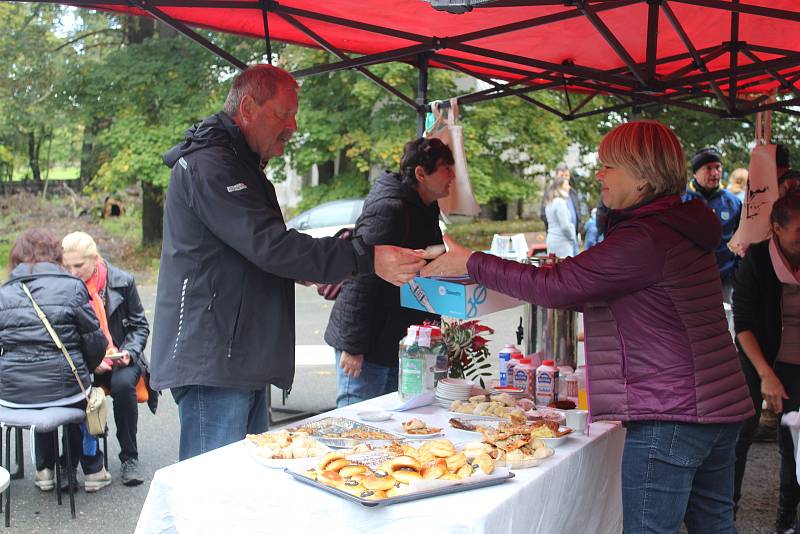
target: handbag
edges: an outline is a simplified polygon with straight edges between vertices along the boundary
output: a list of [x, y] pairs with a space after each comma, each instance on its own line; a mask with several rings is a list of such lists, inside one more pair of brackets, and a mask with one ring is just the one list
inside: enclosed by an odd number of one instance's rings
[[30, 300], [35, 310], [37, 315], [44, 325], [49, 334], [66, 359], [75, 378], [86, 400], [87, 404], [85, 409], [86, 417], [86, 424], [89, 433], [94, 436], [99, 436], [105, 433], [107, 418], [107, 410], [105, 400], [105, 394], [102, 388], [98, 387], [92, 387], [88, 394], [79, 376], [73, 361], [63, 344], [44, 313], [34, 299], [26, 284], [22, 283], [22, 288]]
[[[335, 283], [323, 284], [317, 284], [317, 291], [320, 296], [329, 301], [334, 301], [340, 292], [343, 284], [343, 280]], [[333, 237], [347, 240], [351, 239], [353, 235], [353, 228], [343, 228], [335, 233]]]
[[750, 244], [766, 240], [771, 234], [770, 215], [773, 203], [779, 198], [779, 191], [776, 164], [776, 145], [771, 143], [771, 111], [766, 111], [762, 131], [762, 113], [757, 113], [756, 118], [756, 144], [751, 154], [745, 200], [743, 204], [739, 226], [727, 245], [729, 249], [740, 256], [744, 256]]
[[456, 214], [474, 216], [480, 212], [480, 207], [474, 197], [472, 186], [468, 173], [463, 137], [462, 127], [457, 123], [458, 117], [458, 109], [457, 98], [449, 100], [450, 107], [443, 112], [438, 101], [432, 102], [431, 107], [435, 122], [426, 133], [426, 138], [438, 138], [449, 147], [453, 155], [455, 179], [450, 189], [448, 196], [438, 200], [440, 210], [447, 215]]

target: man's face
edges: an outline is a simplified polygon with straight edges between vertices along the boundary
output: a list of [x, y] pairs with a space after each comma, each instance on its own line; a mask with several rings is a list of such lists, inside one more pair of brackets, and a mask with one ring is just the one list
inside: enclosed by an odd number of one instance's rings
[[297, 130], [297, 126], [295, 118], [298, 108], [298, 95], [294, 87], [286, 86], [281, 86], [272, 98], [259, 105], [249, 95], [243, 100], [240, 113], [242, 121], [241, 127], [250, 148], [261, 157], [263, 163], [271, 158], [283, 154], [285, 148], [285, 144]]
[[566, 178], [568, 181], [570, 178], [570, 171], [567, 169], [559, 169], [555, 174], [555, 178]]
[[722, 164], [719, 162], [709, 162], [698, 169], [695, 173], [695, 177], [701, 186], [707, 189], [714, 189], [719, 186], [722, 176]]

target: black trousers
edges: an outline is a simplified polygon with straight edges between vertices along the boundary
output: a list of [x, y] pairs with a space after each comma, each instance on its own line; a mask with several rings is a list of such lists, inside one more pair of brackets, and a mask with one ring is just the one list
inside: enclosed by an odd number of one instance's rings
[[[75, 469], [80, 462], [84, 474], [91, 474], [99, 472], [103, 467], [103, 457], [99, 447], [95, 456], [87, 456], [83, 454], [83, 439], [80, 425], [72, 424], [66, 426], [67, 432], [62, 434], [62, 450], [66, 445], [66, 440], [69, 439], [72, 464], [70, 468]], [[36, 461], [36, 469], [41, 470], [45, 468], [53, 469], [57, 460], [54, 439], [55, 432], [35, 433]], [[67, 407], [84, 409], [86, 405], [85, 400]], [[66, 462], [66, 457], [62, 455], [61, 462], [62, 467]]]
[[[794, 521], [800, 499], [800, 486], [797, 480], [793, 441], [789, 430], [779, 424], [777, 433], [780, 455], [779, 515], [784, 519]], [[754, 402], [755, 416], [745, 422], [737, 442], [736, 453], [734, 500], [737, 505], [741, 494], [741, 488], [745, 470], [747, 455], [759, 422], [763, 400], [760, 388], [761, 382], [753, 366], [745, 357], [741, 356], [743, 370]], [[783, 402], [783, 412], [796, 411], [800, 406], [800, 365], [784, 364], [779, 362], [773, 367], [789, 398]]]
[[95, 376], [94, 385], [109, 387], [113, 400], [113, 407], [114, 419], [117, 430], [116, 434], [121, 450], [119, 457], [121, 462], [133, 459], [138, 459], [137, 432], [138, 424], [138, 407], [135, 388], [141, 374], [140, 368], [133, 362], [126, 367], [114, 367], [111, 372]]

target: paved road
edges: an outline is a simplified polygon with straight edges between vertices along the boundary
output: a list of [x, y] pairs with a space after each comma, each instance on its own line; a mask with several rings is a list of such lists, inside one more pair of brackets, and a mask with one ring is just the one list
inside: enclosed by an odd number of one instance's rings
[[[177, 461], [178, 423], [176, 406], [167, 392], [162, 398], [157, 416], [152, 416], [146, 407], [140, 407], [139, 432], [140, 458], [149, 481], [135, 488], [124, 487], [119, 481], [118, 445], [114, 435], [113, 418], [110, 418], [109, 465], [115, 481], [95, 495], [79, 492], [76, 497], [78, 519], [70, 520], [68, 504], [57, 506], [54, 493], [42, 493], [33, 486], [28, 442], [25, 438], [26, 479], [12, 481], [12, 533], [64, 532], [128, 533], [133, 531], [154, 471]], [[323, 335], [330, 311], [330, 304], [318, 297], [313, 289], [297, 287], [297, 322], [298, 364], [294, 388], [284, 408], [304, 412], [319, 412], [334, 407], [336, 384], [332, 350], [324, 347]], [[754, 463], [749, 472], [757, 476], [749, 477], [745, 486], [745, 496], [741, 512], [740, 532], [759, 532], [772, 521], [777, 485], [777, 449], [774, 444], [756, 444], [751, 452]], [[497, 330], [490, 341], [491, 353], [496, 354], [504, 343], [514, 342], [514, 332], [519, 321], [520, 310], [510, 310], [486, 316], [482, 321]], [[148, 317], [152, 319], [155, 294], [153, 286], [141, 286], [140, 291]], [[274, 418], [280, 419], [292, 414], [282, 413], [281, 391], [273, 389]]]

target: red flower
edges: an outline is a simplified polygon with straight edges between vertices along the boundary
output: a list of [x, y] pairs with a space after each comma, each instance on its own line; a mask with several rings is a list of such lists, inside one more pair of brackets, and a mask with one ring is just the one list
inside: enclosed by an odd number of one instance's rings
[[476, 351], [480, 349], [486, 345], [487, 341], [486, 339], [480, 336], [475, 336], [472, 340], [472, 347], [473, 351]]
[[460, 360], [463, 367], [469, 364], [469, 359], [466, 353], [463, 353]]
[[489, 327], [484, 325], [476, 324], [474, 328], [475, 333], [478, 334], [482, 332], [488, 332], [493, 335], [494, 331], [491, 327]]

